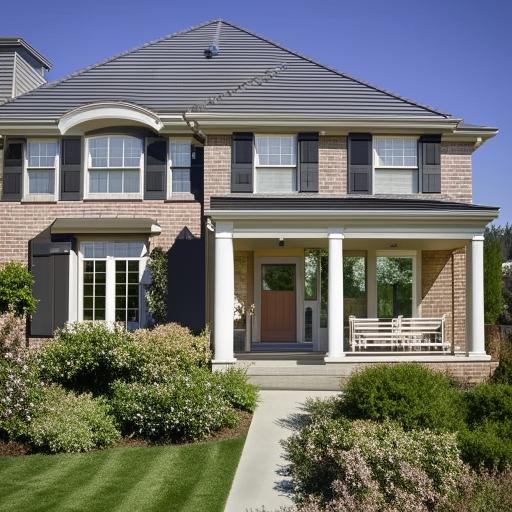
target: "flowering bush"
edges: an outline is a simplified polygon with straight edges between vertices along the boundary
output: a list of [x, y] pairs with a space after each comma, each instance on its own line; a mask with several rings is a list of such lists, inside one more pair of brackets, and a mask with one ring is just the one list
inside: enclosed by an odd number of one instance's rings
[[230, 368], [222, 372], [218, 372], [214, 374], [220, 385], [224, 397], [234, 408], [251, 412], [255, 410], [258, 398], [257, 387], [247, 382], [246, 370], [239, 368]]
[[135, 382], [129, 383], [118, 381], [112, 387], [112, 409], [126, 434], [134, 434], [152, 439], [176, 441], [199, 439], [225, 426], [236, 426], [237, 416], [224, 397], [223, 389], [208, 370], [197, 369], [186, 372], [176, 372], [173, 378], [163, 383], [150, 383]]
[[30, 396], [33, 390], [39, 385], [37, 368], [29, 352], [24, 346], [24, 319], [11, 313], [0, 314], [0, 430], [10, 437], [16, 437], [30, 419], [32, 406]]
[[120, 436], [113, 417], [109, 415], [109, 409], [104, 399], [95, 399], [89, 394], [76, 395], [56, 385], [41, 388], [34, 396], [33, 415], [24, 427], [23, 436], [29, 445], [38, 450], [52, 453], [63, 452], [77, 452], [88, 451], [95, 448], [111, 446]]
[[192, 367], [206, 367], [211, 360], [211, 353], [208, 331], [196, 336], [187, 328], [175, 323], [171, 323], [158, 326], [153, 329], [142, 329], [134, 331], [131, 336], [134, 341], [134, 355], [132, 371], [132, 376], [137, 376], [137, 379], [149, 382], [164, 381], [172, 377], [177, 368], [185, 369]]
[[397, 364], [395, 365], [382, 365], [369, 367], [352, 376], [344, 387], [344, 397], [341, 403], [340, 413], [351, 418], [367, 419], [379, 421], [389, 419], [399, 421], [406, 429], [421, 428], [454, 431], [464, 426], [464, 405], [461, 393], [447, 377], [418, 364]]
[[457, 493], [459, 480], [468, 474], [468, 470], [460, 458], [455, 436], [451, 433], [437, 433], [429, 430], [417, 431], [405, 431], [399, 424], [390, 422], [378, 423], [360, 420], [351, 421], [344, 419], [315, 419], [284, 442], [297, 501], [307, 510], [351, 511], [430, 511], [449, 501]]
[[102, 323], [74, 323], [56, 332], [55, 339], [44, 346], [39, 355], [39, 364], [42, 377], [48, 381], [62, 384], [66, 388], [81, 392], [86, 391], [95, 394], [102, 394], [109, 390], [110, 383], [119, 378], [130, 378], [130, 370], [134, 365], [134, 345], [129, 334], [121, 326], [109, 327]]

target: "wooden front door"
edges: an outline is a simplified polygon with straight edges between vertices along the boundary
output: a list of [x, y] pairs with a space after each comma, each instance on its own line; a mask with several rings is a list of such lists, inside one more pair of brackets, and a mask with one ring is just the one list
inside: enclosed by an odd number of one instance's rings
[[261, 271], [262, 280], [261, 285], [261, 342], [296, 342], [296, 265], [287, 263], [285, 264], [262, 264]]

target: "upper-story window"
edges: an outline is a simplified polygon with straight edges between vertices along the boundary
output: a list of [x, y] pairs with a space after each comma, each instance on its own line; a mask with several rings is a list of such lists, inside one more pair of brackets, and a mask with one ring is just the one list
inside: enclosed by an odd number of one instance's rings
[[255, 140], [255, 176], [256, 192], [261, 193], [284, 193], [297, 191], [297, 144], [295, 135], [256, 135]]
[[27, 149], [25, 193], [26, 199], [30, 196], [40, 198], [50, 196], [54, 196], [56, 188], [58, 153], [58, 143], [54, 140], [45, 140], [29, 139], [27, 143]]
[[171, 188], [172, 193], [191, 193], [191, 171], [192, 145], [190, 139], [171, 138], [169, 146], [171, 173]]
[[373, 138], [374, 164], [374, 194], [410, 194], [418, 192], [418, 160], [417, 151], [418, 141], [416, 137], [378, 136]]
[[140, 197], [141, 192], [143, 148], [142, 140], [135, 137], [115, 135], [94, 137], [88, 139], [88, 195], [117, 194]]

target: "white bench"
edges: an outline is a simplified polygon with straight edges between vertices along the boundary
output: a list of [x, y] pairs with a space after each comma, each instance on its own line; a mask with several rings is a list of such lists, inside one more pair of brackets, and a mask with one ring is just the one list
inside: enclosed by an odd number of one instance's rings
[[425, 350], [440, 349], [444, 352], [450, 349], [450, 343], [445, 340], [445, 316], [438, 318], [407, 318], [401, 317], [383, 320], [378, 318], [358, 318], [349, 316], [349, 339], [351, 351], [387, 348], [393, 350]]

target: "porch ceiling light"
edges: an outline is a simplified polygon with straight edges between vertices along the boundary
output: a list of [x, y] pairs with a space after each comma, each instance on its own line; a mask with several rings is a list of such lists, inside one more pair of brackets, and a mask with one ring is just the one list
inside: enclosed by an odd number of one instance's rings
[[278, 246], [280, 247], [284, 247], [285, 243], [283, 238], [279, 238], [278, 242]]

